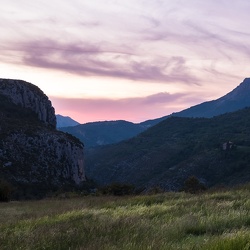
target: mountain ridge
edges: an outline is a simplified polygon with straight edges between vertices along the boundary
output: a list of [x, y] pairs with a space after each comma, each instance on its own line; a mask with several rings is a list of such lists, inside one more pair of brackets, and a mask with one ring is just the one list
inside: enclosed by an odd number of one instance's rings
[[[122, 140], [126, 140], [135, 136], [149, 128], [168, 118], [172, 116], [185, 117], [211, 117], [225, 113], [235, 111], [246, 107], [250, 107], [250, 78], [245, 78], [244, 81], [230, 92], [223, 96], [215, 100], [210, 101], [199, 104], [175, 113], [165, 116], [159, 118], [147, 120], [140, 123], [133, 123], [126, 121], [130, 125], [126, 127], [124, 125], [123, 130], [119, 127], [121, 122], [117, 121], [112, 121], [94, 122], [71, 127], [58, 128], [62, 131], [67, 132], [77, 137], [84, 143], [86, 147], [92, 147], [117, 143]], [[113, 129], [114, 123], [116, 123], [117, 127], [116, 129]], [[110, 125], [109, 132], [107, 126]]]
[[215, 116], [225, 113], [229, 112], [233, 112], [240, 109], [250, 106], [250, 78], [245, 78], [242, 83], [241, 83], [235, 88], [231, 91], [225, 95], [215, 100], [209, 101], [202, 103], [172, 114], [173, 116], [186, 117], [205, 117], [209, 118]]
[[59, 128], [61, 131], [69, 133], [77, 137], [83, 142], [86, 147], [91, 147], [104, 145], [109, 144], [116, 143], [125, 139], [131, 138], [136, 135], [145, 130], [144, 126], [135, 124], [134, 123], [122, 120], [115, 121], [111, 121], [93, 122], [82, 124], [76, 126], [63, 128]]

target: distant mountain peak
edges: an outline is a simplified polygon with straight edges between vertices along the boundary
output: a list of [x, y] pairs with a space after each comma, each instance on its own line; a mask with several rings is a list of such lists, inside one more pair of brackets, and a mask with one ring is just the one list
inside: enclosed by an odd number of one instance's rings
[[245, 78], [241, 84], [237, 86], [237, 87], [227, 94], [215, 100], [202, 103], [189, 108], [179, 112], [173, 114], [174, 116], [189, 117], [206, 117], [208, 118], [219, 115], [229, 112], [233, 112], [237, 110], [242, 109], [246, 107], [250, 107], [250, 78]]
[[63, 116], [59, 114], [56, 115], [57, 123], [57, 128], [66, 127], [76, 126], [80, 124], [80, 123], [72, 119], [71, 117], [67, 116]]
[[243, 81], [238, 87], [241, 87], [239, 88], [250, 90], [250, 78], [245, 78]]
[[[224, 96], [219, 99], [225, 99], [240, 102], [244, 101], [246, 98], [250, 98], [250, 78], [245, 78], [243, 81], [243, 82], [230, 92]], [[248, 104], [247, 106], [249, 106]]]
[[250, 78], [245, 78], [243, 82], [241, 83], [245, 83], [250, 84]]

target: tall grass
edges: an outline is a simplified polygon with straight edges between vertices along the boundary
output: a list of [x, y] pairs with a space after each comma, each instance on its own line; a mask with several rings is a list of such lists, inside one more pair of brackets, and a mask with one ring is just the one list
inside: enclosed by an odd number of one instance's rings
[[218, 191], [196, 195], [181, 193], [168, 193], [148, 196], [112, 197], [89, 197], [60, 200], [51, 200], [16, 202], [4, 203], [0, 204], [0, 249], [105, 249], [171, 249], [229, 249], [233, 250], [250, 249], [250, 214], [249, 185], [238, 189]]

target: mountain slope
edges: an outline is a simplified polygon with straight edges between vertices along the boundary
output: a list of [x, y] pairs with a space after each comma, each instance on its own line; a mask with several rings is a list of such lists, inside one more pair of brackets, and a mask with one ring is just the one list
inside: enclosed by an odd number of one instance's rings
[[229, 112], [233, 112], [246, 107], [250, 107], [250, 78], [246, 78], [242, 83], [233, 90], [224, 96], [216, 100], [211, 101], [202, 103], [179, 112], [172, 114], [173, 116], [186, 117], [207, 117], [207, 118], [215, 116]]
[[72, 117], [67, 116], [63, 116], [58, 114], [56, 116], [57, 124], [57, 128], [65, 127], [76, 126], [80, 124], [81, 123], [79, 123], [71, 118]]
[[81, 142], [76, 138], [59, 131], [55, 130], [55, 120], [54, 109], [51, 104], [46, 95], [35, 86], [29, 83], [23, 81], [15, 80], [0, 79], [0, 176], [18, 188], [17, 191], [24, 190], [28, 185], [32, 191], [40, 193], [39, 188], [48, 189], [54, 187], [61, 187], [66, 184], [78, 185], [85, 180], [83, 146]]
[[135, 124], [130, 122], [119, 120], [121, 121], [110, 121], [98, 122], [88, 123], [72, 127], [59, 128], [61, 131], [69, 133], [77, 137], [83, 142], [86, 147], [91, 147], [109, 144], [116, 143], [123, 140], [130, 138], [136, 135], [145, 130], [145, 127], [139, 124]]
[[111, 121], [85, 124], [74, 127], [68, 128], [60, 128], [60, 130], [67, 132], [77, 137], [84, 143], [86, 147], [90, 147], [115, 143], [117, 143], [120, 141], [128, 139], [140, 133], [166, 119], [171, 116], [186, 117], [211, 117], [225, 113], [235, 111], [246, 107], [250, 107], [250, 78], [246, 78], [239, 86], [229, 93], [219, 99], [203, 103], [173, 114], [159, 118], [145, 121], [138, 124], [135, 124], [124, 121]]
[[[240, 111], [219, 116], [212, 118], [191, 118], [171, 117], [154, 126], [136, 137], [118, 144], [88, 150], [86, 154], [86, 175], [94, 180], [101, 185], [109, 184], [114, 182], [129, 183], [138, 187], [145, 187], [160, 186], [166, 190], [178, 190], [189, 176], [194, 175], [204, 182], [207, 186], [211, 186], [219, 184], [233, 184], [250, 181], [250, 109], [245, 109]], [[231, 140], [238, 147], [231, 150], [222, 150], [222, 144]]]

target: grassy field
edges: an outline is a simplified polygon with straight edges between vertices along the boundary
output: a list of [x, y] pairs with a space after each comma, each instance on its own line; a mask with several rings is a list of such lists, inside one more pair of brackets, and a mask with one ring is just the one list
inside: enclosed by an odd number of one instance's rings
[[197, 195], [181, 193], [170, 193], [142, 196], [114, 197], [86, 197], [58, 200], [54, 199], [37, 201], [29, 201], [4, 203], [0, 203], [0, 249], [85, 249], [98, 249], [102, 250], [123, 249], [207, 249], [216, 250], [223, 249], [250, 250], [250, 185], [230, 190], [212, 191]]

